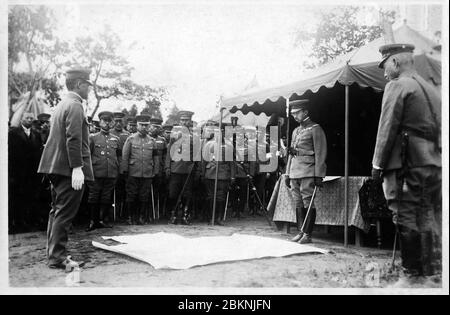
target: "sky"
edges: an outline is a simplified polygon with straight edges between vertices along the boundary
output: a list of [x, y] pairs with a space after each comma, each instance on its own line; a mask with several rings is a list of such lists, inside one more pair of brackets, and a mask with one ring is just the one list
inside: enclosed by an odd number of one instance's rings
[[[162, 105], [164, 117], [175, 101], [178, 108], [195, 111], [194, 119], [198, 121], [206, 119], [217, 113], [216, 102], [221, 96], [232, 96], [243, 92], [246, 86], [255, 78], [260, 88], [284, 83], [295, 79], [301, 71], [301, 65], [309, 52], [300, 47], [294, 47], [295, 32], [302, 29], [312, 31], [316, 21], [312, 10], [308, 11], [304, 6], [268, 4], [264, 5], [244, 4], [236, 5], [199, 3], [201, 4], [161, 4], [105, 5], [91, 5], [75, 4], [60, 6], [52, 6], [57, 17], [58, 34], [68, 39], [72, 39], [84, 32], [94, 32], [100, 29], [102, 24], [109, 24], [122, 40], [121, 52], [135, 69], [131, 77], [136, 83], [168, 87], [172, 101]], [[121, 103], [114, 100], [105, 103], [105, 107]]]
[[[168, 87], [170, 100], [161, 105], [163, 117], [167, 117], [171, 107], [176, 104], [179, 109], [195, 111], [194, 120], [199, 121], [205, 120], [218, 113], [216, 103], [221, 96], [226, 97], [242, 94], [251, 81], [257, 82], [259, 88], [270, 87], [300, 79], [303, 70], [302, 65], [310, 53], [309, 43], [301, 46], [294, 45], [296, 32], [313, 31], [318, 21], [317, 13], [331, 7], [300, 2], [266, 2], [259, 4], [244, 2], [133, 2], [125, 4], [90, 4], [89, 2], [73, 1], [60, 5], [47, 4], [56, 14], [56, 34], [68, 40], [101, 30], [104, 24], [109, 24], [122, 40], [120, 52], [135, 69], [130, 78], [138, 83], [158, 87]], [[134, 102], [123, 102], [113, 99], [103, 101], [100, 109], [119, 110], [123, 107], [130, 107]], [[364, 22], [373, 23], [373, 11], [369, 12], [362, 17]]]

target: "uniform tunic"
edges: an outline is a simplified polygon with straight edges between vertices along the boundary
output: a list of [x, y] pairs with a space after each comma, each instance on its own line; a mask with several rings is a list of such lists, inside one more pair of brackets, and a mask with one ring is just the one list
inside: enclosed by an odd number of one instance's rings
[[127, 197], [127, 202], [134, 202], [137, 196], [141, 202], [147, 202], [150, 194], [151, 180], [155, 175], [155, 166], [157, 161], [156, 156], [156, 143], [154, 139], [148, 135], [144, 137], [137, 133], [130, 136], [126, 141], [123, 148], [121, 167], [121, 173], [126, 173], [128, 176], [126, 185]]
[[89, 186], [89, 192], [88, 203], [95, 203], [110, 204], [111, 202], [115, 183], [119, 173], [119, 157], [122, 155], [119, 147], [119, 138], [114, 135], [100, 131], [100, 132], [93, 134], [89, 137], [93, 168], [95, 180]]
[[291, 157], [288, 167], [289, 173], [289, 177], [291, 180], [291, 185], [297, 209], [306, 208], [309, 206], [315, 185], [314, 184], [314, 177], [325, 177], [326, 173], [326, 167], [327, 143], [324, 130], [309, 118], [293, 131], [291, 147], [296, 150], [297, 154]]
[[[383, 169], [383, 187], [389, 208], [394, 214], [394, 222], [399, 226], [402, 257], [402, 263], [405, 268], [425, 275], [434, 273], [440, 269], [441, 219], [442, 211], [441, 204], [442, 200], [441, 157], [439, 141], [435, 141], [435, 136], [440, 133], [441, 109], [441, 99], [436, 90], [414, 71], [408, 71], [388, 83], [383, 96], [382, 107], [374, 155], [372, 163], [374, 168]], [[405, 151], [406, 165], [404, 174], [402, 168], [402, 137], [404, 133], [408, 134], [409, 140]], [[431, 105], [438, 121], [437, 126], [430, 110]], [[429, 104], [426, 95], [428, 95]]]

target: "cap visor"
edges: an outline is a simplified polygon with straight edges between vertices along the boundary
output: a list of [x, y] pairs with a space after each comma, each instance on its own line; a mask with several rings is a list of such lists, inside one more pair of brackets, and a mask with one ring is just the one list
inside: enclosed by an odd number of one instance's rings
[[387, 60], [389, 57], [384, 58], [379, 64], [378, 66], [381, 70], [382, 68], [383, 70], [384, 64]]

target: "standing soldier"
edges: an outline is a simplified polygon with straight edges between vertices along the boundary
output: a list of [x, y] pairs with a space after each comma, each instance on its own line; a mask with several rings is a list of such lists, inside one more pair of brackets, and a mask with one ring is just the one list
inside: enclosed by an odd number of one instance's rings
[[155, 177], [153, 181], [154, 196], [155, 200], [154, 201], [155, 207], [158, 207], [159, 212], [160, 195], [163, 190], [163, 184], [165, 160], [165, 155], [167, 151], [167, 144], [165, 138], [161, 136], [162, 126], [161, 126], [163, 119], [156, 117], [152, 117], [150, 120], [150, 136], [155, 140], [156, 144], [156, 158], [157, 162], [155, 165]]
[[223, 218], [226, 205], [226, 197], [229, 191], [231, 185], [235, 185], [236, 165], [233, 161], [225, 161], [225, 150], [227, 149], [233, 151], [233, 143], [224, 139], [224, 132], [222, 132], [221, 150], [222, 159], [219, 160], [217, 176], [217, 194], [214, 196], [215, 191], [215, 185], [217, 162], [220, 154], [217, 149], [218, 142], [216, 137], [219, 135], [218, 126], [212, 130], [214, 131], [214, 137], [207, 141], [202, 150], [204, 155], [202, 171], [202, 176], [205, 180], [205, 185], [207, 189], [207, 198], [210, 209], [211, 212], [206, 212], [210, 216], [213, 209], [214, 197], [216, 198], [216, 210], [214, 219], [214, 223], [218, 225], [224, 225]]
[[[155, 166], [157, 162], [156, 153], [156, 143], [154, 139], [148, 135], [148, 131], [150, 122], [150, 117], [145, 115], [136, 115], [137, 123], [137, 132], [129, 137], [124, 144], [121, 165], [121, 173], [127, 178], [126, 185], [126, 199], [128, 210], [130, 214], [129, 221], [130, 224], [145, 224], [144, 218], [147, 217], [148, 212], [152, 180], [155, 174]], [[139, 201], [139, 208], [135, 203]]]
[[[177, 224], [181, 215], [178, 214], [177, 199], [185, 186], [182, 198], [184, 198], [184, 204], [181, 223], [185, 225], [190, 225], [189, 214], [189, 208], [193, 192], [194, 172], [199, 171], [194, 169], [196, 165], [193, 160], [192, 139], [191, 134], [182, 136], [181, 132], [176, 133], [176, 138], [171, 138], [168, 154], [165, 167], [166, 171], [166, 176], [170, 176], [169, 189], [169, 209], [171, 209], [171, 217], [169, 223], [172, 224]], [[194, 113], [189, 111], [179, 111], [180, 125], [188, 129], [192, 127], [192, 117]], [[187, 160], [182, 159], [178, 161], [172, 160], [171, 152], [176, 150], [178, 154], [183, 155], [182, 149], [188, 147], [190, 154]]]
[[380, 65], [384, 70], [386, 78], [390, 81], [385, 88], [373, 161], [372, 177], [375, 181], [382, 182], [389, 209], [393, 211], [393, 217], [399, 233], [402, 262], [408, 281], [418, 280], [420, 276], [429, 276], [441, 273], [441, 217], [442, 213], [441, 172], [441, 97], [434, 88], [418, 75], [414, 68], [413, 55], [414, 46], [407, 44], [392, 44], [379, 47], [383, 59]]
[[136, 117], [132, 116], [134, 117], [128, 117], [127, 120], [127, 128], [126, 128], [130, 135], [135, 133], [137, 132], [136, 125]]
[[88, 184], [89, 190], [88, 203], [90, 222], [87, 231], [91, 231], [97, 228], [109, 228], [110, 226], [103, 222], [111, 206], [114, 188], [119, 172], [119, 166], [118, 157], [122, 155], [119, 146], [119, 138], [110, 133], [110, 128], [114, 125], [112, 112], [104, 111], [98, 114], [100, 122], [101, 131], [90, 135], [89, 140], [94, 175], [95, 181]]
[[[248, 139], [246, 135], [244, 135], [244, 151], [240, 150], [237, 150], [236, 141], [234, 147], [235, 147], [236, 155], [237, 160], [235, 164], [236, 169], [233, 198], [232, 197], [233, 211], [232, 216], [237, 218], [241, 218], [246, 208], [249, 213], [250, 199], [250, 194], [249, 179], [247, 174], [254, 177], [256, 169], [256, 163], [248, 160], [249, 156], [248, 151]], [[245, 130], [249, 130], [247, 127]]]
[[[110, 133], [118, 137], [119, 139], [119, 149], [122, 150], [125, 142], [129, 136], [131, 134], [123, 129], [124, 121], [123, 121], [125, 114], [121, 112], [113, 112], [114, 122], [114, 129]], [[116, 182], [115, 189], [115, 201], [118, 206], [119, 212], [122, 220], [125, 216], [125, 190], [126, 192], [125, 185], [126, 179], [123, 175], [119, 175], [119, 176]], [[119, 157], [119, 165], [121, 162], [121, 157]]]
[[42, 144], [43, 144], [44, 146], [47, 141], [50, 129], [50, 119], [51, 115], [46, 113], [42, 113], [37, 116], [37, 118], [40, 123], [40, 135]]
[[291, 112], [296, 121], [301, 124], [293, 131], [292, 142], [289, 151], [290, 156], [287, 168], [287, 185], [291, 187], [296, 204], [297, 224], [299, 229], [303, 225], [303, 221], [306, 221], [304, 231], [301, 231], [291, 240], [303, 244], [312, 242], [311, 235], [314, 227], [316, 215], [316, 210], [313, 203], [307, 218], [306, 218], [308, 207], [311, 202], [314, 189], [322, 186], [322, 181], [326, 174], [326, 166], [325, 162], [327, 153], [327, 145], [325, 133], [321, 127], [310, 119], [308, 107], [309, 100], [297, 100], [290, 102]]

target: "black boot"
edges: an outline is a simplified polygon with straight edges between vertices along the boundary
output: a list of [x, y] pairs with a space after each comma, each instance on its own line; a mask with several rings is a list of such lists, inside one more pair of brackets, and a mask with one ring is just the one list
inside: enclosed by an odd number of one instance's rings
[[217, 225], [224, 226], [223, 216], [224, 210], [224, 202], [222, 201], [217, 201], [216, 206], [215, 223]]
[[[304, 234], [298, 243], [303, 244], [312, 243], [312, 234], [315, 223], [316, 215], [316, 210], [315, 208], [311, 208], [307, 218], [305, 218], [306, 221], [304, 229]], [[307, 210], [306, 213], [307, 215]]]
[[90, 222], [88, 228], [85, 230], [88, 232], [95, 230], [97, 227], [97, 220], [98, 222], [97, 215], [98, 211], [98, 206], [97, 204], [89, 203], [88, 206], [89, 218]]
[[177, 216], [177, 209], [175, 209], [176, 202], [173, 201], [175, 200], [169, 199], [168, 202], [168, 208], [170, 211], [170, 215], [169, 222], [167, 223], [172, 224], [176, 224], [178, 223]]
[[421, 261], [421, 245], [420, 236], [419, 232], [408, 228], [409, 227], [401, 226], [399, 224], [400, 248], [402, 261], [402, 265], [405, 269], [406, 273], [411, 276], [422, 276], [423, 274], [422, 266]]
[[112, 228], [112, 226], [108, 224], [105, 223], [105, 216], [106, 218], [108, 211], [109, 213], [110, 205], [108, 204], [101, 204], [100, 207], [99, 220], [98, 227], [101, 228]]
[[136, 219], [135, 221], [136, 216], [135, 211], [136, 213], [136, 206], [134, 202], [127, 202], [127, 215], [128, 213], [127, 223], [130, 225], [132, 225], [136, 224]]
[[183, 212], [182, 221], [182, 225], [189, 225], [191, 224], [190, 219], [190, 215], [188, 206], [187, 204], [184, 208]]

